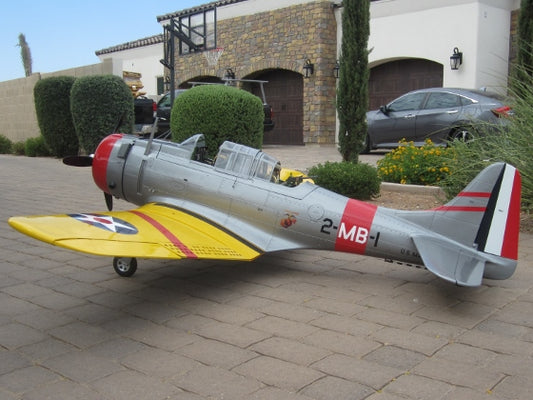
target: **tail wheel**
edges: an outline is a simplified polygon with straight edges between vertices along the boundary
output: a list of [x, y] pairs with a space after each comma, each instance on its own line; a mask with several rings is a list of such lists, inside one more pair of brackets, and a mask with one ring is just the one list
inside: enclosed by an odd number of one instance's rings
[[116, 257], [113, 260], [113, 266], [115, 271], [119, 276], [126, 277], [130, 277], [136, 272], [137, 268], [137, 262], [136, 258]]

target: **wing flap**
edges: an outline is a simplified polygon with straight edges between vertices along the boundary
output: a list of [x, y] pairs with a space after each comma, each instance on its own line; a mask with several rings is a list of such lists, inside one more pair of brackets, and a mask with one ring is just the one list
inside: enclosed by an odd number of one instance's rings
[[216, 225], [197, 216], [160, 204], [147, 204], [135, 210], [110, 212], [95, 214], [78, 214], [47, 216], [15, 217], [9, 219], [9, 225], [22, 233], [44, 242], [70, 249], [96, 255], [109, 256], [151, 258], [169, 258], [173, 259], [188, 258], [236, 260], [251, 260], [260, 255], [261, 251], [237, 236]]

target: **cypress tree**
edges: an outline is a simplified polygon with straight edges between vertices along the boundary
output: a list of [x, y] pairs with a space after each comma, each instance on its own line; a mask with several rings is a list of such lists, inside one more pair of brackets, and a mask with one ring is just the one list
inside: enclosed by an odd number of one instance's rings
[[370, 11], [369, 0], [343, 0], [342, 27], [343, 35], [341, 47], [339, 78], [337, 94], [337, 107], [339, 119], [339, 140], [340, 150], [344, 161], [357, 162], [359, 154], [364, 148], [364, 143], [367, 133], [366, 114], [368, 106], [368, 81], [369, 77], [368, 64], [368, 46]]

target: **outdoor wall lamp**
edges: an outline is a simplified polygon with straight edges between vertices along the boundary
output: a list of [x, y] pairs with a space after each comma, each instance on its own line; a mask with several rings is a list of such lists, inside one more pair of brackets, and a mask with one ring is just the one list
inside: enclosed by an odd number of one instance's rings
[[311, 63], [310, 59], [307, 59], [304, 64], [303, 68], [304, 72], [304, 78], [309, 78], [314, 72], [314, 65], [315, 64]]
[[463, 57], [463, 53], [459, 51], [459, 50], [456, 46], [453, 50], [453, 54], [450, 57], [450, 65], [452, 70], [458, 70], [460, 65], [462, 64]]
[[160, 63], [171, 71], [175, 70], [174, 69], [174, 67], [168, 62], [164, 59], [162, 59], [161, 58]]
[[336, 62], [333, 68], [333, 75], [335, 79], [338, 79], [339, 77], [340, 64], [339, 60], [336, 60]]

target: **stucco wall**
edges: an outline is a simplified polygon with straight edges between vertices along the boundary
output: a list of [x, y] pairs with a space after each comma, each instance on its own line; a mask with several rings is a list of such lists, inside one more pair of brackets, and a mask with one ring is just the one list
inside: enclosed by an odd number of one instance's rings
[[308, 79], [304, 79], [303, 98], [304, 105], [303, 120], [304, 143], [335, 143], [335, 79], [332, 72], [336, 59], [336, 22], [330, 0], [320, 0], [264, 12], [224, 19], [217, 23], [217, 44], [225, 49], [216, 67], [208, 67], [203, 53], [194, 53], [182, 56], [177, 55], [175, 64], [177, 85], [193, 78], [203, 76], [213, 76], [223, 77], [226, 68], [231, 67], [238, 78], [245, 78], [269, 69], [284, 69], [302, 74], [304, 62], [308, 59], [315, 65], [314, 74]]
[[[420, 58], [438, 62], [444, 66], [443, 86], [451, 87], [479, 88], [484, 86], [494, 90], [501, 90], [506, 86], [508, 68], [511, 9], [516, 6], [514, 1], [503, 0], [496, 2], [489, 0], [452, 1], [432, 0], [420, 4], [406, 0], [395, 0], [395, 2], [371, 3], [371, 32], [368, 45], [372, 50], [369, 56], [370, 67], [388, 61], [405, 58]], [[458, 70], [452, 71], [449, 65], [449, 59], [455, 46], [463, 53], [463, 63]]]
[[0, 82], [0, 133], [14, 142], [23, 141], [29, 138], [39, 136], [40, 132], [35, 111], [33, 91], [34, 86], [40, 79], [55, 76], [71, 76], [78, 77], [91, 75], [110, 74], [113, 72], [113, 64], [110, 59], [102, 63], [50, 73], [35, 73], [28, 77], [8, 81]]
[[113, 59], [115, 66], [115, 70], [114, 74], [118, 76], [122, 76], [122, 71], [138, 72], [142, 75], [141, 80], [144, 87], [141, 91], [146, 92], [146, 96], [157, 100], [159, 97], [157, 93], [157, 78], [164, 76], [164, 67], [159, 61], [163, 56], [163, 43], [158, 43], [152, 45], [123, 50], [108, 54], [104, 54], [98, 57], [103, 61], [109, 59]]

